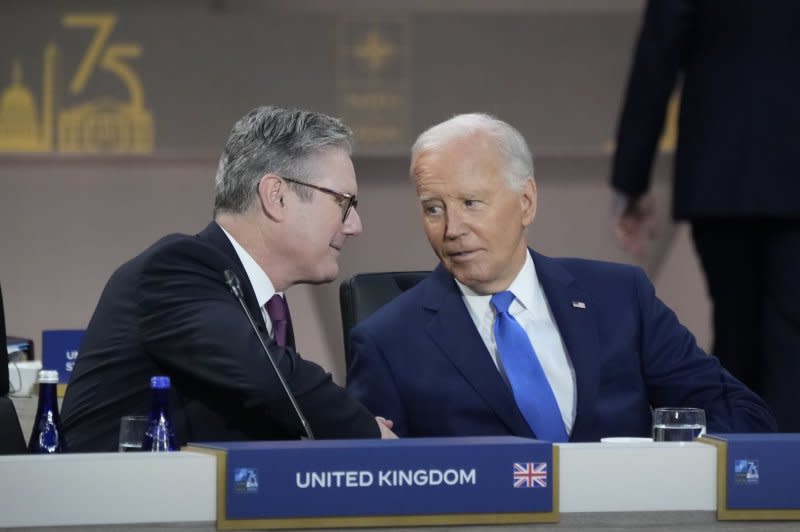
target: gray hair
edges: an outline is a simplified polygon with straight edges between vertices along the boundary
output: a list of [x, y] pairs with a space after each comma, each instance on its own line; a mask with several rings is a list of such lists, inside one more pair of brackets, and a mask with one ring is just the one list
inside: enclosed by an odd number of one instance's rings
[[[243, 213], [251, 205], [261, 178], [266, 174], [271, 173], [284, 177], [308, 182], [319, 178], [308, 174], [307, 165], [311, 158], [325, 148], [332, 147], [352, 152], [353, 134], [349, 127], [338, 119], [321, 113], [268, 106], [262, 106], [252, 110], [236, 122], [232, 129], [219, 161], [215, 182], [214, 214], [221, 212]], [[308, 199], [312, 190], [289, 183], [301, 198]]]
[[504, 162], [506, 180], [511, 190], [519, 190], [524, 182], [534, 174], [533, 157], [525, 139], [519, 131], [507, 123], [491, 115], [483, 113], [470, 113], [457, 115], [428, 129], [419, 135], [411, 150], [411, 167], [413, 173], [413, 166], [417, 156], [426, 151], [439, 148], [455, 140], [467, 137], [475, 133], [483, 132], [496, 142], [497, 148]]

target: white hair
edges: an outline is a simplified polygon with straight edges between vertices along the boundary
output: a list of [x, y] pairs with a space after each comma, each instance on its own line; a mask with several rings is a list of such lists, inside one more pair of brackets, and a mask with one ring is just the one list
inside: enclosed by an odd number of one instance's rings
[[417, 157], [423, 152], [439, 148], [451, 142], [479, 132], [484, 133], [496, 142], [496, 147], [504, 162], [505, 174], [506, 181], [512, 190], [519, 190], [527, 179], [534, 175], [533, 157], [525, 139], [519, 131], [509, 124], [491, 115], [483, 113], [470, 113], [457, 115], [445, 121], [431, 127], [418, 136], [411, 150], [411, 166], [412, 170]]

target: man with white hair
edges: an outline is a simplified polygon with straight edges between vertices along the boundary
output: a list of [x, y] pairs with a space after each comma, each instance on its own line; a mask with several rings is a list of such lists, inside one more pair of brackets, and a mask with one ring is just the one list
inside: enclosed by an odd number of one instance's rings
[[350, 334], [351, 364], [348, 373], [348, 389], [376, 414], [391, 418], [399, 436], [517, 435], [553, 441], [595, 441], [608, 436], [650, 436], [652, 407], [664, 406], [704, 408], [709, 432], [774, 431], [775, 422], [763, 402], [697, 346], [693, 336], [655, 295], [653, 287], [638, 267], [587, 260], [547, 258], [526, 246], [525, 231], [535, 218], [537, 199], [532, 157], [523, 136], [510, 125], [486, 114], [458, 115], [422, 133], [412, 148], [411, 175], [419, 200], [424, 230], [441, 263], [429, 276], [356, 326]]

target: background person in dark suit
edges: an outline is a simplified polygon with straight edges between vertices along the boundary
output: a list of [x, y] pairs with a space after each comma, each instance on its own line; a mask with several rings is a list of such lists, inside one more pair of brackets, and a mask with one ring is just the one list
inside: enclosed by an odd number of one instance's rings
[[682, 74], [678, 140], [674, 174], [673, 217], [678, 220], [689, 220], [713, 305], [713, 352], [730, 372], [767, 400], [782, 431], [800, 432], [800, 411], [797, 407], [795, 386], [800, 378], [800, 162], [800, 67], [800, 4], [794, 0], [746, 0], [731, 2], [676, 0], [652, 0], [647, 4], [619, 125], [611, 181], [620, 198], [616, 233], [630, 251], [639, 254], [653, 213], [647, 196], [652, 162], [671, 91]]
[[[697, 347], [694, 338], [658, 298], [640, 268], [588, 260], [548, 258], [526, 248], [525, 231], [535, 217], [537, 196], [532, 157], [523, 136], [511, 126], [486, 114], [459, 115], [422, 133], [412, 148], [411, 174], [419, 198], [425, 232], [441, 263], [429, 276], [357, 325], [350, 334], [352, 363], [348, 373], [348, 389], [372, 411], [392, 419], [398, 436], [513, 435], [551, 439], [534, 426], [547, 416], [546, 430], [562, 440], [593, 441], [605, 436], [649, 436], [651, 432], [651, 406], [680, 406], [704, 408], [710, 432], [774, 431], [774, 420], [762, 401]], [[509, 347], [509, 331], [521, 329], [523, 337], [513, 336], [512, 347], [536, 351], [521, 359], [541, 366], [520, 377], [519, 360]], [[509, 311], [517, 325], [502, 313], [503, 293], [512, 292]], [[535, 372], [544, 373], [547, 382], [529, 379]], [[545, 389], [550, 390], [542, 400], [529, 398]]]
[[[225, 283], [224, 271], [230, 269], [240, 278], [247, 305], [264, 333], [278, 332], [277, 319], [264, 309], [266, 303], [296, 283], [328, 283], [338, 274], [338, 255], [347, 238], [361, 233], [361, 222], [355, 207], [357, 184], [350, 156], [352, 133], [341, 121], [318, 113], [260, 106], [235, 123], [220, 160], [216, 181], [215, 220], [196, 236], [170, 234], [121, 267], [110, 277], [86, 332], [63, 403], [63, 428], [71, 451], [114, 451], [117, 447], [120, 416], [147, 413], [150, 405], [149, 377], [168, 374], [172, 382], [171, 403], [177, 441], [181, 445], [189, 441], [293, 439], [305, 434], [241, 307]], [[299, 357], [292, 348], [291, 331], [285, 329], [270, 342], [280, 368], [317, 438], [392, 436], [390, 431], [336, 384], [322, 368]]]

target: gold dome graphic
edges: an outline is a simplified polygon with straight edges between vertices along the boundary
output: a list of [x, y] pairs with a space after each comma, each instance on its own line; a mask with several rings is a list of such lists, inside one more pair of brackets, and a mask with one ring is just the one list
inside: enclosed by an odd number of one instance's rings
[[43, 92], [41, 106], [41, 120], [33, 92], [24, 83], [21, 63], [17, 58], [12, 67], [11, 84], [0, 94], [0, 152], [47, 152], [52, 149], [53, 139], [53, 90], [55, 65], [58, 51], [54, 43], [45, 46], [42, 78]]
[[5, 89], [0, 97], [0, 151], [40, 151], [40, 135], [36, 104], [32, 92], [23, 84], [22, 69], [19, 60], [15, 60], [12, 70], [12, 78], [11, 85]]

